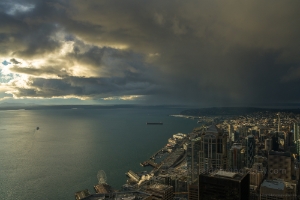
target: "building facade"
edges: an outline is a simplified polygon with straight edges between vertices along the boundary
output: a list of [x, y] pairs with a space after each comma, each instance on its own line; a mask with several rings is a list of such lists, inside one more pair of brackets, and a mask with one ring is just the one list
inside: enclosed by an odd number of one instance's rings
[[192, 148], [191, 163], [191, 182], [193, 182], [198, 178], [199, 174], [199, 164], [200, 154], [199, 156], [200, 150], [200, 143], [201, 139], [199, 136], [198, 138], [192, 139], [191, 144]]
[[284, 152], [270, 151], [268, 157], [268, 179], [281, 179], [286, 181], [290, 181], [291, 180], [292, 168], [292, 161], [290, 153], [286, 152]]
[[250, 135], [246, 137], [246, 166], [249, 168], [251, 168], [254, 162], [255, 150], [255, 139], [253, 135]]
[[206, 171], [210, 170], [219, 169], [226, 169], [227, 155], [226, 143], [227, 141], [227, 135], [221, 131], [215, 126], [213, 125], [207, 129], [206, 132], [201, 135], [200, 147], [199, 156], [199, 174]]
[[236, 170], [237, 169], [242, 169], [245, 165], [245, 147], [240, 143], [234, 143], [231, 148], [229, 154], [229, 156], [228, 161], [229, 159], [228, 166], [229, 164], [228, 169]]

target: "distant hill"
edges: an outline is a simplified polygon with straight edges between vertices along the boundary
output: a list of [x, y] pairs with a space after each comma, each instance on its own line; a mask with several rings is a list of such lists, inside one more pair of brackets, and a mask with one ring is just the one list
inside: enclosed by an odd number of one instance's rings
[[134, 105], [125, 105], [127, 104], [121, 105], [45, 105], [31, 104], [15, 103], [11, 103], [3, 102], [5, 103], [0, 104], [0, 110], [17, 110], [21, 109], [32, 110], [38, 110], [57, 109], [99, 109], [108, 108], [106, 109], [113, 108], [125, 108], [134, 107]]
[[36, 106], [39, 104], [29, 103], [16, 103], [6, 102], [2, 102], [4, 103], [0, 103], [0, 107], [25, 107], [32, 106]]
[[229, 115], [238, 115], [251, 114], [251, 113], [267, 111], [272, 112], [287, 112], [300, 113], [300, 109], [275, 109], [265, 108], [245, 107], [214, 107], [210, 108], [192, 109], [188, 109], [181, 112], [180, 114], [184, 115], [193, 116], [204, 116]]

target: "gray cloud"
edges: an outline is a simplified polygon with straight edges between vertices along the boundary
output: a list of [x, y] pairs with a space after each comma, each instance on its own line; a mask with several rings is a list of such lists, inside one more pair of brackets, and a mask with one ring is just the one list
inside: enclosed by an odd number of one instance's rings
[[[16, 65], [10, 69], [14, 72], [33, 75], [29, 89], [18, 87], [19, 96], [35, 96], [46, 97], [72, 95], [82, 96], [105, 97], [123, 95], [146, 95], [149, 102], [158, 103], [181, 103], [203, 105], [257, 105], [261, 104], [299, 102], [300, 95], [296, 86], [300, 83], [299, 68], [300, 38], [299, 1], [280, 1], [264, 2], [256, 0], [250, 1], [154, 1], [139, 2], [133, 1], [107, 1], [91, 0], [87, 2], [79, 1], [64, 1], [54, 0], [50, 2], [38, 1], [21, 1], [34, 6], [32, 10], [17, 12], [13, 15], [7, 15], [8, 5], [0, 5], [0, 21], [3, 25], [0, 29], [0, 43], [3, 47], [0, 54], [4, 54], [8, 50], [12, 51], [11, 57], [24, 59], [39, 58], [59, 52], [65, 42], [73, 42], [73, 51], [68, 53], [53, 64], [51, 62], [39, 67], [32, 66], [26, 67]], [[93, 76], [73, 75], [77, 65], [85, 67]], [[42, 75], [56, 75], [62, 79], [43, 78]]]
[[88, 98], [95, 99], [108, 97], [114, 96], [138, 94], [140, 95], [147, 94], [152, 90], [156, 90], [155, 85], [148, 82], [135, 82], [131, 80], [127, 80], [124, 78], [94, 78], [72, 77], [66, 77], [63, 79], [50, 79], [34, 78], [30, 79], [29, 88], [25, 88], [16, 86], [17, 92], [12, 93], [17, 97], [42, 97], [46, 98], [70, 96]]
[[17, 60], [13, 58], [9, 60], [12, 62], [12, 63], [18, 65], [16, 64], [21, 64], [21, 62], [17, 61]]

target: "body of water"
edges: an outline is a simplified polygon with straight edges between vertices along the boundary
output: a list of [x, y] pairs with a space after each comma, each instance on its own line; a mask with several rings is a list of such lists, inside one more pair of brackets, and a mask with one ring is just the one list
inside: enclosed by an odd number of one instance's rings
[[[97, 174], [98, 170], [105, 170], [107, 177], [107, 183], [119, 190], [126, 181], [125, 173], [130, 169], [134, 171], [144, 171], [139, 163], [147, 159], [156, 151], [166, 144], [169, 137], [178, 132], [189, 133], [198, 125], [196, 120], [167, 116], [171, 114], [177, 114], [183, 109], [175, 108], [142, 108], [137, 108], [81, 109], [27, 110], [18, 110], [0, 111], [0, 189], [1, 199], [53, 199], [72, 200], [76, 191], [87, 189], [94, 194], [93, 186], [97, 183]], [[163, 122], [163, 125], [146, 125], [146, 122]]]

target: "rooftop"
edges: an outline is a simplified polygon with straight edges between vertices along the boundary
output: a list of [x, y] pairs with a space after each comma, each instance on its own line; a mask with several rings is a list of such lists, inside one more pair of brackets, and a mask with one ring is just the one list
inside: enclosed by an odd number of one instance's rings
[[171, 186], [158, 183], [156, 183], [151, 185], [150, 184], [149, 189], [158, 190], [165, 190], [169, 188]]
[[200, 175], [200, 176], [204, 176], [218, 178], [227, 179], [231, 180], [238, 181], [242, 180], [247, 174], [248, 173], [237, 173], [229, 171], [219, 170], [212, 172], [205, 172]]
[[269, 155], [273, 155], [284, 156], [290, 157], [291, 156], [289, 152], [283, 152], [275, 151], [271, 150], [273, 151], [269, 151]]
[[284, 190], [285, 185], [283, 181], [281, 180], [277, 180], [273, 179], [275, 180], [264, 180], [262, 184], [261, 183], [261, 187], [265, 187], [278, 190]]
[[216, 125], [211, 125], [206, 131], [206, 133], [218, 133], [218, 127], [217, 129]]
[[236, 173], [223, 171], [219, 170], [215, 175], [226, 177], [233, 178], [238, 174]]

